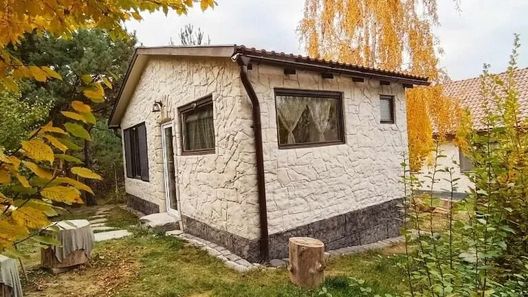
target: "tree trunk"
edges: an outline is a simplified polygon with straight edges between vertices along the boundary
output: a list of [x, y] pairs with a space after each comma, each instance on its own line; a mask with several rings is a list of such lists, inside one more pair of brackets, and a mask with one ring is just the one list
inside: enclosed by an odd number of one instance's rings
[[303, 288], [312, 289], [319, 287], [323, 283], [324, 279], [325, 260], [324, 259], [324, 243], [317, 239], [306, 237], [293, 237], [289, 239], [289, 262], [288, 269], [290, 273], [290, 280], [295, 284]]
[[[91, 145], [90, 141], [85, 140], [84, 143], [83, 151], [84, 155], [84, 163], [85, 167], [91, 169], [92, 165], [90, 154], [90, 149]], [[90, 194], [91, 193], [84, 192], [84, 201], [87, 206], [93, 206], [97, 205], [97, 202], [94, 195]], [[86, 179], [85, 184], [87, 185], [95, 191], [93, 188], [94, 184], [90, 180]], [[91, 127], [89, 131], [91, 132]]]

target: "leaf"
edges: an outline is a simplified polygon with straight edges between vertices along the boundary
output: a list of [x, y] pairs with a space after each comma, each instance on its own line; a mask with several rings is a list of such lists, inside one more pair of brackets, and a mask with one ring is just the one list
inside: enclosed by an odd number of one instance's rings
[[8, 156], [4, 154], [4, 153], [0, 151], [0, 161], [8, 164], [12, 165], [14, 170], [18, 170], [19, 166], [21, 162], [16, 156]]
[[91, 124], [96, 124], [96, 117], [90, 112], [86, 112], [88, 113], [81, 113], [87, 122]]
[[[4, 255], [11, 258], [16, 259], [22, 258], [26, 259], [30, 257], [29, 256], [19, 251], [14, 248], [7, 248], [1, 253]], [[19, 231], [20, 235], [21, 235], [26, 233], [24, 229], [22, 229]], [[12, 224], [11, 227], [19, 227], [16, 225]], [[4, 226], [0, 226], [0, 231], [2, 228]], [[5, 222], [8, 224], [10, 223]]]
[[58, 214], [53, 205], [49, 203], [42, 200], [32, 199], [28, 201], [26, 205], [33, 207], [33, 208], [41, 210], [47, 217], [57, 216]]
[[64, 137], [58, 139], [67, 146], [70, 150], [77, 151], [82, 150], [82, 147], [78, 145], [68, 138]]
[[80, 113], [84, 113], [91, 112], [92, 110], [90, 106], [80, 101], [76, 100], [71, 103], [72, 108], [76, 111]]
[[93, 85], [84, 89], [83, 92], [84, 96], [85, 96], [94, 102], [99, 103], [104, 101], [104, 90], [100, 83], [94, 83]]
[[68, 133], [62, 129], [58, 127], [54, 127], [52, 121], [50, 121], [45, 125], [40, 127], [39, 132], [39, 134], [48, 133], [46, 132], [62, 134], [66, 135]]
[[69, 204], [76, 202], [78, 203], [82, 202], [80, 196], [80, 192], [76, 188], [67, 186], [51, 186], [43, 189], [40, 192], [43, 197], [50, 200], [64, 203]]
[[79, 164], [80, 164], [84, 163], [80, 159], [70, 155], [64, 154], [56, 154], [55, 157], [59, 159], [63, 160], [67, 162]]
[[37, 243], [41, 243], [45, 245], [57, 246], [61, 245], [61, 242], [59, 241], [53, 236], [37, 235], [38, 236], [33, 236], [32, 235], [31, 240], [37, 242]]
[[48, 75], [46, 71], [37, 66], [29, 66], [29, 70], [34, 79], [40, 82], [46, 82]]
[[81, 79], [84, 84], [89, 84], [91, 83], [93, 79], [91, 75], [87, 74], [85, 74], [81, 76]]
[[102, 80], [102, 81], [107, 88], [112, 89], [112, 84], [108, 78], [107, 77], [103, 77]]
[[61, 142], [56, 138], [50, 135], [44, 135], [44, 138], [48, 140], [52, 145], [63, 152], [66, 152], [68, 149], [68, 147], [64, 144]]
[[4, 169], [0, 169], [0, 184], [7, 184], [11, 183], [11, 175], [8, 170]]
[[91, 137], [89, 133], [85, 128], [80, 125], [75, 123], [67, 122], [69, 123], [64, 124], [65, 127], [68, 132], [77, 137], [87, 140], [91, 141]]
[[45, 71], [48, 77], [56, 78], [57, 79], [62, 80], [62, 76], [60, 74], [49, 67], [42, 67], [41, 69]]
[[61, 111], [61, 112], [64, 116], [69, 118], [72, 119], [84, 122], [85, 123], [87, 123], [87, 121], [83, 115], [74, 112], [66, 111]]
[[81, 182], [71, 178], [65, 177], [59, 177], [55, 179], [56, 182], [61, 183], [67, 184], [72, 186], [80, 190], [88, 192], [94, 195], [94, 193], [91, 188], [87, 185]]
[[102, 180], [102, 177], [98, 174], [87, 168], [81, 167], [74, 167], [70, 169], [72, 173], [84, 178], [100, 180]]
[[34, 139], [27, 141], [22, 141], [21, 144], [22, 148], [27, 156], [32, 159], [38, 161], [47, 161], [53, 163], [54, 159], [54, 155], [53, 151], [50, 146], [49, 146], [40, 139]]
[[32, 171], [34, 174], [41, 178], [49, 181], [50, 180], [53, 178], [53, 174], [47, 170], [40, 167], [36, 164], [32, 162], [26, 161], [23, 162], [23, 163], [25, 167]]
[[49, 221], [46, 215], [42, 211], [32, 207], [25, 205], [25, 206], [18, 208], [12, 212], [11, 216], [18, 225], [25, 226], [29, 228], [34, 229], [41, 228], [49, 224]]
[[16, 176], [21, 185], [26, 188], [31, 188], [31, 184], [30, 186], [29, 182], [26, 177], [18, 173], [16, 173]]

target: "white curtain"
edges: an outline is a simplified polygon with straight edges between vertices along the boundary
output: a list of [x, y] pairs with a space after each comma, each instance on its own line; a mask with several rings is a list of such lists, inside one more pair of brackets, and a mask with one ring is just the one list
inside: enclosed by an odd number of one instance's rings
[[307, 102], [306, 98], [301, 97], [280, 96], [276, 97], [277, 111], [279, 119], [286, 129], [288, 131], [287, 144], [292, 144], [296, 143], [295, 138], [293, 132], [299, 121], [303, 113], [307, 106]]
[[312, 99], [308, 101], [308, 107], [310, 111], [313, 121], [318, 133], [318, 141], [323, 142], [325, 141], [325, 136], [324, 134], [328, 126], [329, 122], [330, 114], [330, 110], [335, 100], [330, 100], [326, 99], [322, 100], [316, 99]]
[[187, 129], [187, 140], [187, 150], [205, 149], [214, 148], [214, 134], [213, 117], [213, 113], [212, 109], [204, 109], [206, 110], [198, 111], [187, 116], [185, 120]]

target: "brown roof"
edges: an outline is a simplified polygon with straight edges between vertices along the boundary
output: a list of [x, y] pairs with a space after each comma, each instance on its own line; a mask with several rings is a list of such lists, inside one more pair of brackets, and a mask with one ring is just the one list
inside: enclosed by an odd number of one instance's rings
[[[480, 91], [481, 85], [481, 81], [480, 77], [468, 79], [448, 82], [449, 83], [444, 84], [444, 93], [445, 95], [459, 100], [462, 106], [470, 111], [474, 122], [474, 127], [479, 130], [485, 129], [481, 122], [485, 115], [483, 106], [482, 104], [484, 99]], [[528, 68], [523, 68], [514, 70], [514, 78], [519, 98], [521, 115], [524, 117], [528, 117]], [[506, 80], [507, 78], [507, 72], [498, 74], [499, 78]]]

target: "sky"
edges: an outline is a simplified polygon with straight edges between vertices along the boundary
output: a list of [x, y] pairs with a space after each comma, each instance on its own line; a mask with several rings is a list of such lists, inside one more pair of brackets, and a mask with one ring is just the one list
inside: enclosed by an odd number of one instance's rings
[[[247, 46], [294, 53], [304, 54], [296, 29], [303, 15], [304, 0], [217, 0], [218, 5], [214, 9], [203, 12], [197, 7], [192, 9], [187, 15], [179, 16], [173, 12], [166, 16], [162, 13], [143, 14], [144, 20], [140, 22], [131, 21], [126, 24], [127, 29], [136, 32], [139, 43], [145, 46], [168, 45], [171, 39], [177, 44], [179, 43], [179, 32], [187, 23], [199, 28], [209, 36], [212, 44], [243, 44]], [[460, 11], [456, 7], [455, 2], [451, 0], [438, 0], [440, 24], [434, 31], [444, 52], [440, 57], [440, 64], [454, 80], [469, 78], [480, 75], [484, 63], [491, 64], [492, 72], [501, 72], [506, 69], [513, 42], [513, 33], [521, 33], [521, 46], [519, 67], [528, 67], [528, 13], [528, 0], [460, 0]]]

